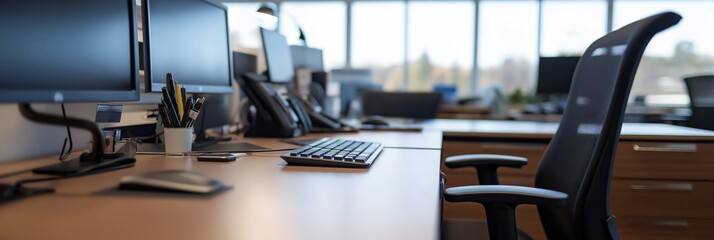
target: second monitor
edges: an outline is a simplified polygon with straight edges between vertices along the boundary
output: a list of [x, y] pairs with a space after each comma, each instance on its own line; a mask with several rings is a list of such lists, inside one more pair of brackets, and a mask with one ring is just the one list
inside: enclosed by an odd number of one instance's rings
[[206, 0], [143, 0], [142, 6], [145, 16], [143, 24], [144, 38], [144, 45], [146, 49], [145, 80], [147, 92], [161, 92], [161, 88], [165, 85], [165, 75], [170, 72], [186, 89], [187, 93], [229, 93], [233, 92], [232, 83], [232, 69], [230, 45], [228, 30], [227, 8], [219, 3]]

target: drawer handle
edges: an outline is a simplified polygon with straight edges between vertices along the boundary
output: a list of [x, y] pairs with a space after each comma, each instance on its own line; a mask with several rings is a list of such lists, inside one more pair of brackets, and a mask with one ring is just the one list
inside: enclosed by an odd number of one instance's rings
[[483, 143], [481, 145], [483, 149], [495, 149], [516, 150], [540, 150], [544, 149], [547, 145], [546, 144], [532, 143]]
[[644, 225], [648, 226], [669, 227], [681, 227], [685, 228], [690, 226], [689, 225], [688, 221], [680, 220], [631, 220], [629, 225]]
[[693, 191], [693, 184], [689, 183], [641, 183], [639, 184], [631, 184], [630, 187], [633, 190], [645, 190], [666, 191], [689, 191], [689, 192]]
[[636, 144], [633, 146], [633, 150], [639, 152], [673, 152], [688, 153], [692, 153], [697, 152], [697, 144], [677, 143], [662, 143], [660, 144]]

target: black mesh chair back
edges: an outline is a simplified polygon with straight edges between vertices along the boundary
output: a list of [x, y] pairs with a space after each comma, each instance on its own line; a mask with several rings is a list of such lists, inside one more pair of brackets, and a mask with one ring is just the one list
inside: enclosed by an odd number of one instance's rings
[[566, 108], [558, 129], [550, 143], [542, 159], [536, 174], [535, 187], [559, 191], [568, 194], [567, 206], [558, 208], [538, 206], [539, 214], [548, 239], [613, 239], [618, 235], [609, 209], [609, 188], [613, 162], [625, 111], [626, 103], [637, 68], [646, 46], [655, 34], [678, 23], [681, 17], [674, 13], [666, 12], [636, 21], [597, 40], [585, 51], [576, 68], [572, 83]]
[[690, 103], [692, 114], [688, 121], [688, 126], [696, 128], [708, 129], [709, 130], [714, 130], [714, 75], [707, 75], [703, 76], [697, 76], [685, 78], [685, 81], [690, 99]]

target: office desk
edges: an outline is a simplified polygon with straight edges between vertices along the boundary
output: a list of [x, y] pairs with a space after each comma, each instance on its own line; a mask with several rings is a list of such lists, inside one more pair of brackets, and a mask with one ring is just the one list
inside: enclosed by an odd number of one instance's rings
[[[618, 226], [623, 239], [714, 239], [714, 204], [714, 148], [714, 132], [672, 125], [624, 123], [616, 155], [611, 186], [611, 204], [613, 212], [618, 219]], [[444, 140], [442, 158], [455, 155], [479, 153], [501, 154], [523, 156], [529, 158], [529, 163], [521, 169], [501, 168], [498, 173], [502, 184], [533, 186], [535, 173], [541, 157], [557, 128], [557, 123], [504, 121], [444, 120], [440, 119], [423, 122], [425, 129], [433, 131], [443, 131]], [[535, 208], [531, 205], [524, 205], [517, 208], [517, 223], [536, 239], [546, 239]], [[444, 203], [444, 214], [445, 218], [485, 218], [484, 209], [477, 204], [461, 203]], [[474, 168], [451, 169], [441, 166], [448, 178], [447, 187], [478, 184]]]
[[[440, 212], [439, 171], [440, 150], [385, 148], [370, 169], [354, 169], [289, 166], [277, 156], [281, 153], [256, 153], [229, 163], [198, 162], [192, 157], [137, 156], [137, 166], [128, 169], [42, 184], [56, 187], [57, 193], [28, 198], [0, 205], [0, 239], [438, 239]], [[169, 194], [119, 192], [114, 190], [121, 177], [161, 169], [189, 169], [215, 177], [234, 187], [230, 190], [211, 197], [178, 196]], [[293, 146], [274, 139], [248, 139], [251, 143], [270, 148]], [[4, 172], [9, 172], [21, 165], [45, 164], [57, 160], [47, 159], [0, 165]], [[350, 134], [348, 138], [371, 137], [373, 141], [398, 142], [389, 138], [390, 134]], [[4, 182], [28, 177], [29, 173], [0, 180]]]

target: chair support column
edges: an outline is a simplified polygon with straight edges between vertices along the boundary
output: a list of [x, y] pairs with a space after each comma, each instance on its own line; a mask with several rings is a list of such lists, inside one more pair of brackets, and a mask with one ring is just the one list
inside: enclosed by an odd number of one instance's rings
[[515, 209], [516, 205], [502, 204], [486, 204], [485, 207], [487, 219], [488, 228], [490, 240], [517, 240], [517, 234], [515, 216]]
[[476, 168], [477, 172], [477, 176], [479, 181], [479, 185], [497, 185], [499, 184], [497, 172], [497, 167], [495, 166], [480, 166]]

